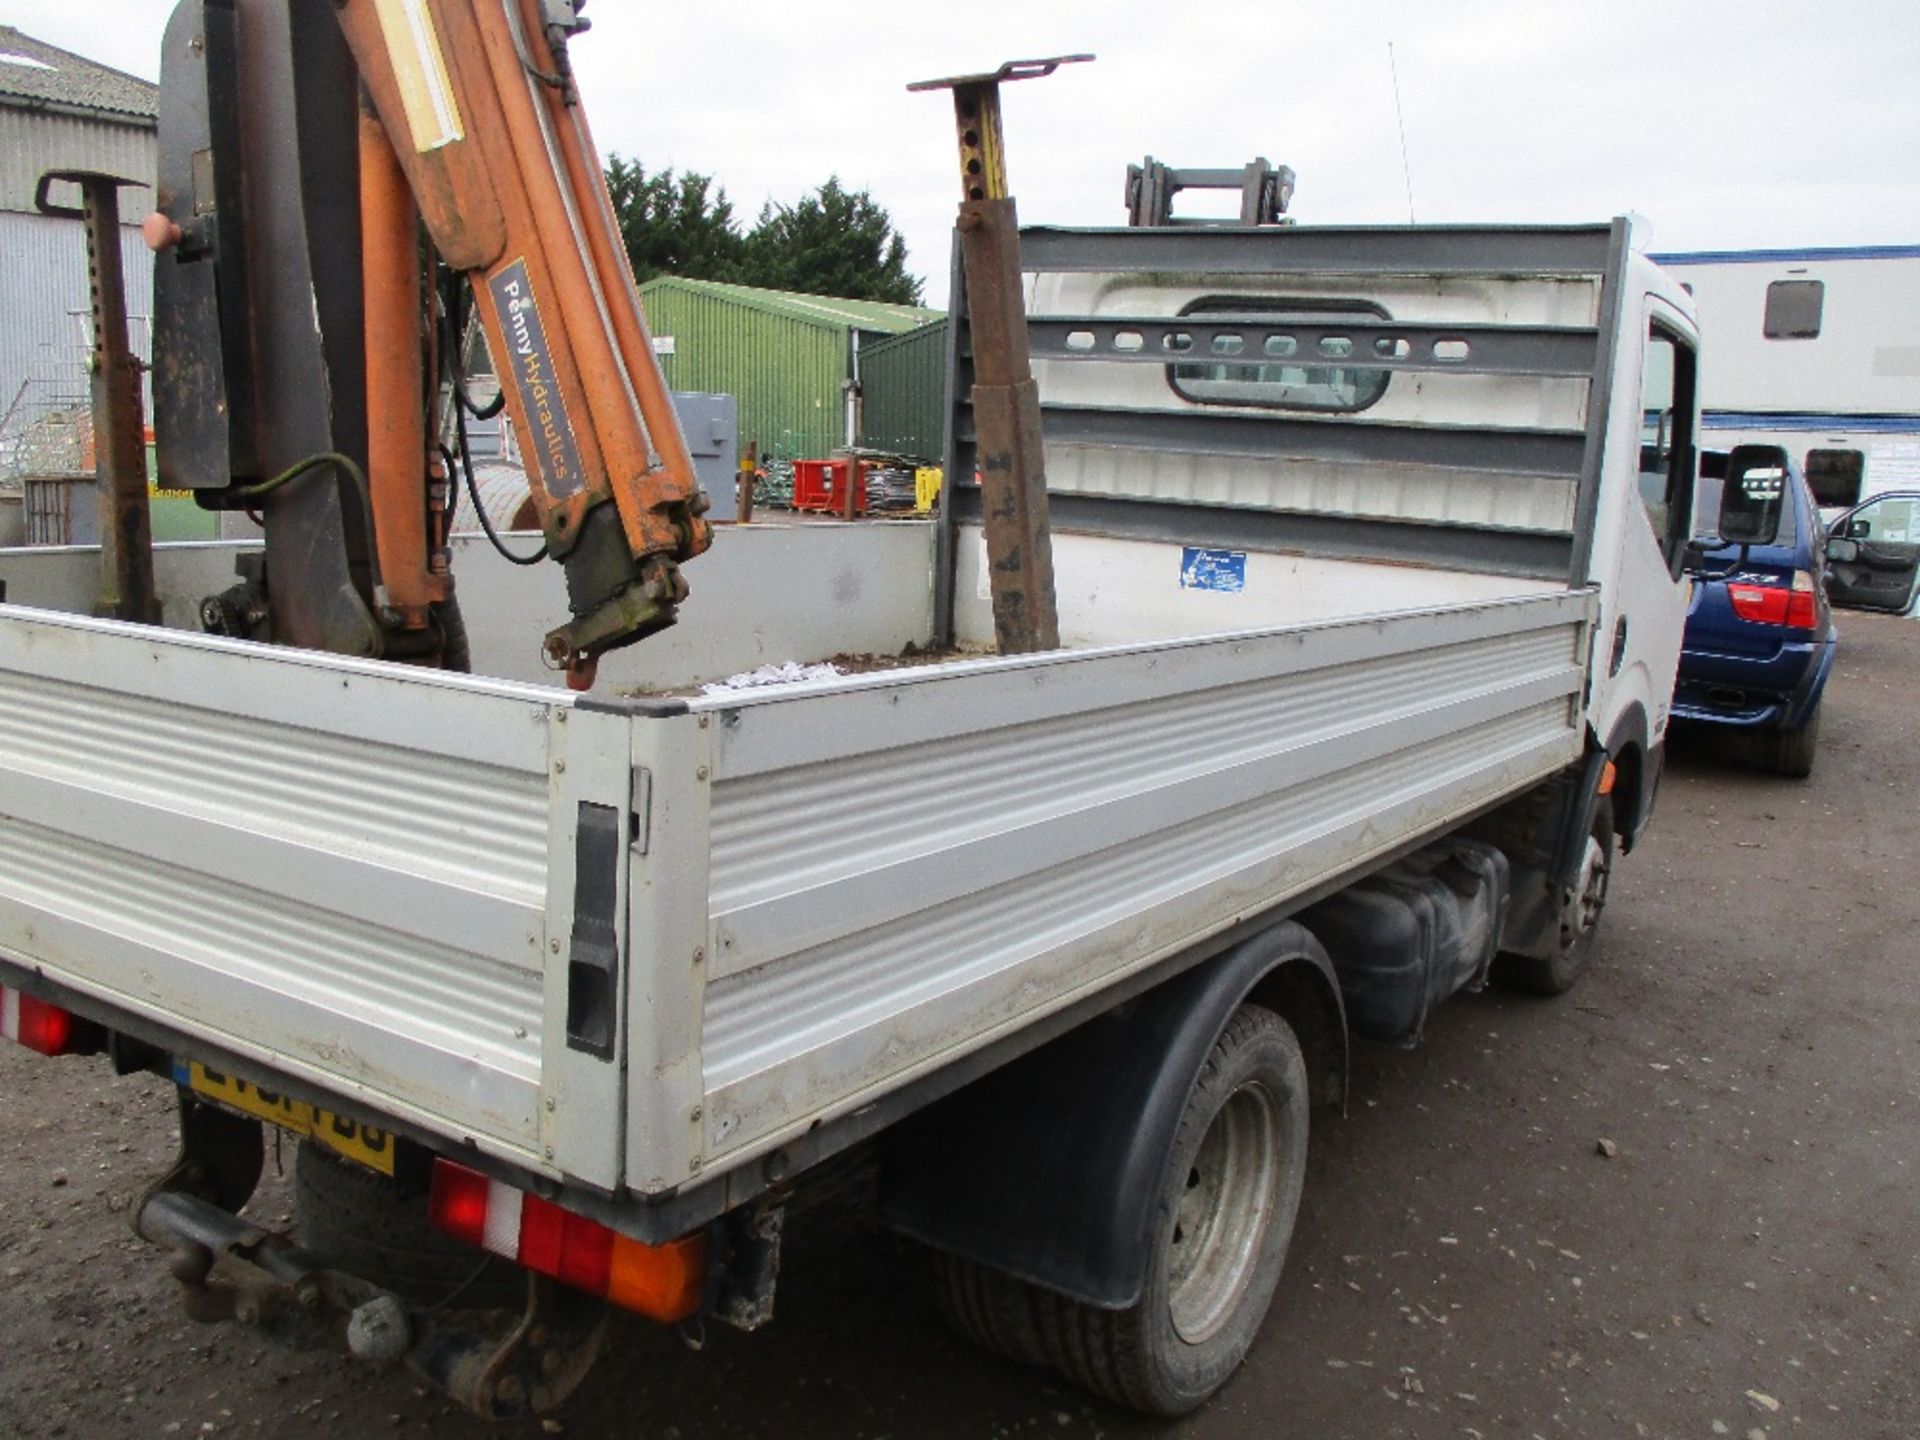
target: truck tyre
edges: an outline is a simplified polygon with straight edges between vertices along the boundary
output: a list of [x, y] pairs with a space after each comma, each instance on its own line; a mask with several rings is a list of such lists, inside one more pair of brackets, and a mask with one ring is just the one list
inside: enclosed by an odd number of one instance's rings
[[1041, 1342], [1036, 1318], [1037, 1288], [990, 1266], [945, 1252], [934, 1251], [936, 1305], [953, 1328], [978, 1347], [1019, 1364], [1039, 1366], [1048, 1363], [1047, 1351]]
[[1146, 1286], [1138, 1302], [1124, 1310], [1107, 1310], [1035, 1288], [1031, 1291], [1038, 1339], [1047, 1361], [1070, 1379], [1101, 1396], [1151, 1415], [1171, 1418], [1195, 1409], [1217, 1391], [1240, 1365], [1262, 1323], [1285, 1261], [1305, 1178], [1310, 1100], [1307, 1069], [1298, 1039], [1279, 1014], [1244, 1004], [1231, 1017], [1193, 1085], [1160, 1182]]
[[1762, 748], [1761, 757], [1765, 768], [1783, 776], [1801, 779], [1809, 777], [1813, 769], [1818, 742], [1821, 708], [1817, 702], [1803, 725], [1795, 730], [1770, 732], [1761, 737]]
[[1606, 897], [1616, 850], [1612, 798], [1604, 794], [1595, 799], [1588, 837], [1575, 883], [1562, 896], [1558, 945], [1553, 956], [1544, 958], [1503, 953], [1497, 959], [1497, 978], [1510, 987], [1541, 996], [1557, 996], [1571, 989], [1588, 967]]
[[520, 1308], [526, 1300], [526, 1278], [517, 1267], [430, 1228], [424, 1196], [409, 1196], [396, 1182], [354, 1163], [340, 1159], [311, 1141], [302, 1141], [296, 1155], [294, 1185], [297, 1243], [332, 1268], [386, 1289], [417, 1305], [471, 1309]]

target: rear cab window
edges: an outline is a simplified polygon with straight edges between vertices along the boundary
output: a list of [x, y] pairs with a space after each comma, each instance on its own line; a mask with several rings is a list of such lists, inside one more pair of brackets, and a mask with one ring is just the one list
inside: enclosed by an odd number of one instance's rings
[[[1183, 398], [1203, 404], [1241, 405], [1324, 413], [1355, 413], [1376, 404], [1393, 378], [1389, 370], [1340, 365], [1370, 342], [1365, 336], [1337, 334], [1337, 327], [1343, 322], [1371, 322], [1392, 317], [1372, 302], [1274, 297], [1209, 296], [1186, 306], [1181, 315], [1213, 321], [1224, 315], [1246, 316], [1255, 321], [1243, 335], [1215, 334], [1203, 355], [1193, 337], [1167, 336], [1168, 349], [1181, 354], [1183, 339], [1192, 356], [1167, 365], [1168, 383]], [[1289, 333], [1288, 325], [1301, 326], [1304, 333]]]

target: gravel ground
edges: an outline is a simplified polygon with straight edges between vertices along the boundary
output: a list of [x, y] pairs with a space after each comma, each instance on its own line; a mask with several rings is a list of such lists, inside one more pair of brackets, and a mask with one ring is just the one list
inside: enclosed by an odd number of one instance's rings
[[[1164, 1428], [1110, 1410], [1049, 1377], [974, 1354], [933, 1317], [914, 1252], [842, 1210], [817, 1211], [792, 1232], [778, 1322], [757, 1337], [716, 1332], [698, 1354], [642, 1322], [618, 1323], [605, 1360], [559, 1423], [567, 1435], [645, 1440], [748, 1436], [1273, 1435], [1328, 1440], [1398, 1437], [1711, 1436], [1912, 1440], [1920, 1431], [1920, 967], [1916, 963], [1920, 811], [1920, 624], [1848, 614], [1818, 769], [1810, 782], [1775, 780], [1723, 757], [1711, 737], [1680, 737], [1648, 843], [1619, 866], [1595, 971], [1571, 997], [1544, 1003], [1491, 992], [1446, 1006], [1417, 1050], [1362, 1049], [1347, 1117], [1319, 1116], [1303, 1219], [1275, 1309], [1244, 1371], [1209, 1409]], [[52, 1062], [0, 1047], [0, 1436], [542, 1436], [550, 1426], [485, 1427], [420, 1389], [406, 1373], [281, 1351], [243, 1331], [192, 1326], [181, 1315], [159, 1259], [128, 1233], [128, 1207], [170, 1157], [170, 1095], [158, 1082], [111, 1079], [101, 1061]], [[255, 1203], [269, 1220], [288, 1208], [278, 1180]]]

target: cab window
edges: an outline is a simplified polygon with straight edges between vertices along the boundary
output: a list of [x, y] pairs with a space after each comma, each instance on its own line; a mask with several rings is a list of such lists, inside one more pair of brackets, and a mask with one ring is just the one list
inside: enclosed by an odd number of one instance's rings
[[1692, 529], [1692, 507], [1696, 464], [1694, 435], [1696, 363], [1693, 347], [1678, 333], [1656, 319], [1649, 324], [1641, 388], [1642, 430], [1639, 473], [1640, 496], [1654, 537], [1672, 574], [1677, 578], [1685, 545]]

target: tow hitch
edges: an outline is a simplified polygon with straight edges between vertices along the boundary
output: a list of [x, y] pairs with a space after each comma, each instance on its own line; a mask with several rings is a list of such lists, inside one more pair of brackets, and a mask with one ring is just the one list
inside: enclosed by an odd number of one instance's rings
[[606, 1302], [531, 1274], [523, 1311], [454, 1311], [442, 1305], [417, 1309], [395, 1293], [330, 1267], [287, 1237], [236, 1215], [257, 1184], [263, 1156], [259, 1124], [182, 1097], [182, 1156], [146, 1195], [135, 1216], [136, 1233], [168, 1251], [187, 1315], [201, 1324], [239, 1321], [294, 1349], [343, 1349], [357, 1359], [380, 1364], [403, 1361], [421, 1378], [482, 1418], [497, 1420], [547, 1413], [566, 1403], [597, 1357], [611, 1313]]

